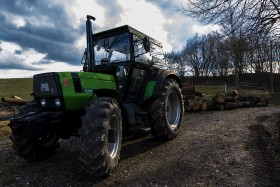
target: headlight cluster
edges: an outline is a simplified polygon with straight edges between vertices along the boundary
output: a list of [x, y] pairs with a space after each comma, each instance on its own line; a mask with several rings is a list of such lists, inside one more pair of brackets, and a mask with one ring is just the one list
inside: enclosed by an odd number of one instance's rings
[[[61, 106], [61, 102], [59, 98], [56, 98], [54, 101], [55, 106], [58, 108], [62, 107]], [[43, 108], [46, 107], [47, 102], [46, 99], [42, 98], [40, 102], [42, 108], [43, 106]]]

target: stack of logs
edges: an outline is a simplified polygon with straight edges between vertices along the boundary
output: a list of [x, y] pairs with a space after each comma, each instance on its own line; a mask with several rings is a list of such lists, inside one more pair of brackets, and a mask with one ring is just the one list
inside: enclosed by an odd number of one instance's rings
[[210, 100], [206, 101], [198, 100], [200, 101], [194, 100], [185, 101], [185, 110], [188, 111], [196, 111], [203, 110], [201, 111], [210, 110], [232, 110], [237, 108], [250, 107], [266, 107], [268, 104], [268, 99], [264, 98], [264, 97], [241, 94], [239, 94], [236, 90], [231, 93], [224, 94], [222, 93], [218, 94]]

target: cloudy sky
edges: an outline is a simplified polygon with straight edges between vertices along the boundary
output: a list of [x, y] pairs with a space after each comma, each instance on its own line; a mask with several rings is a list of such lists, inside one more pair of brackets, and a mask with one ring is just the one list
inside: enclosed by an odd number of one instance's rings
[[181, 9], [184, 4], [184, 0], [79, 0], [0, 0], [0, 78], [32, 77], [35, 74], [44, 72], [63, 71], [80, 71], [82, 67], [80, 63], [86, 45], [85, 28], [86, 15], [91, 15], [97, 18], [93, 25], [93, 32], [97, 32], [123, 25], [129, 25], [141, 31], [162, 42], [164, 47], [164, 51], [179, 50], [185, 45], [187, 39], [197, 34], [205, 33], [210, 30], [214, 26], [203, 26], [175, 10]]

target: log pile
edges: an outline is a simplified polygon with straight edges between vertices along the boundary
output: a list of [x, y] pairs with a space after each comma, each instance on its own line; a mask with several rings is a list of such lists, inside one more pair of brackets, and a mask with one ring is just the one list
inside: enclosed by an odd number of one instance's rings
[[206, 101], [196, 100], [190, 100], [187, 102], [185, 102], [185, 111], [193, 111], [195, 112], [201, 110], [201, 111], [212, 110], [233, 110], [237, 108], [254, 107], [266, 107], [269, 103], [267, 98], [259, 96], [254, 96], [250, 95], [240, 94], [235, 90], [233, 92], [225, 94], [222, 93], [218, 94], [211, 99]]

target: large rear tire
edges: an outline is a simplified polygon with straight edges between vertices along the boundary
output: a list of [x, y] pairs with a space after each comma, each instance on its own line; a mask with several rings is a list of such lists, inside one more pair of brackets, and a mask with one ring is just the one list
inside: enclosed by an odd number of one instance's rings
[[[59, 136], [55, 133], [51, 133], [47, 134], [43, 137], [39, 138], [35, 138], [29, 137], [23, 134], [16, 134], [18, 135], [12, 134], [10, 135], [10, 139], [11, 139], [13, 143], [12, 148], [16, 151], [17, 155], [27, 160], [34, 161], [39, 161], [48, 158], [53, 155], [55, 154], [55, 150], [59, 147], [58, 142]], [[40, 107], [35, 102], [31, 102], [19, 108], [19, 111], [18, 116], [30, 113], [31, 112], [40, 112]]]
[[80, 159], [82, 166], [82, 170], [87, 174], [96, 177], [100, 177], [105, 176], [111, 173], [116, 166], [118, 162], [120, 155], [122, 136], [122, 124], [121, 111], [116, 100], [112, 98], [104, 97], [100, 97], [93, 101], [91, 101], [89, 107], [86, 108], [85, 116], [82, 119], [82, 125], [80, 133]]
[[149, 108], [149, 116], [151, 125], [151, 129], [152, 133], [156, 138], [161, 139], [169, 140], [175, 138], [178, 134], [180, 132], [180, 128], [182, 119], [183, 111], [183, 101], [181, 92], [177, 82], [175, 80], [167, 78], [163, 83], [160, 90], [161, 95], [152, 102]]

